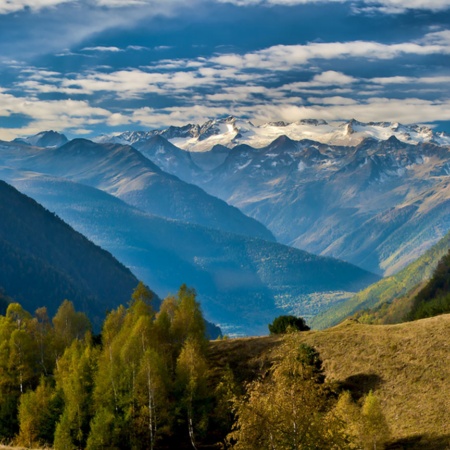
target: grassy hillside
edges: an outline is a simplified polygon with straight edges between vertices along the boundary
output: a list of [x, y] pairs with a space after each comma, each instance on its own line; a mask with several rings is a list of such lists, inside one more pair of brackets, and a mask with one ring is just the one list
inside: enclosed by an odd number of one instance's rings
[[[392, 433], [392, 449], [444, 449], [450, 447], [450, 431], [447, 424], [450, 413], [450, 368], [449, 362], [450, 344], [447, 338], [450, 334], [450, 314], [405, 324], [380, 326], [359, 324], [350, 320], [336, 327], [322, 331], [303, 332], [298, 334], [298, 341], [314, 346], [319, 352], [323, 360], [327, 378], [353, 393], [355, 399], [373, 390], [380, 399]], [[210, 353], [218, 371], [228, 363], [240, 380], [250, 379], [263, 372], [272, 362], [272, 354], [280, 344], [282, 337], [269, 337], [212, 342]]]
[[427, 252], [414, 262], [395, 275], [381, 280], [365, 289], [348, 300], [331, 308], [315, 317], [311, 323], [312, 327], [321, 329], [332, 326], [357, 312], [365, 309], [374, 308], [386, 303], [390, 303], [395, 299], [407, 295], [411, 290], [416, 290], [418, 285], [429, 279], [432, 275], [439, 261], [447, 252], [450, 247], [450, 233], [449, 233], [431, 248]]

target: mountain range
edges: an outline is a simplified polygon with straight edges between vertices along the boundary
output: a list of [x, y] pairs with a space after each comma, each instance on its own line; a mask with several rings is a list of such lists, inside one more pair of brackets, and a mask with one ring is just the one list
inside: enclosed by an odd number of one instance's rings
[[265, 147], [281, 136], [286, 136], [293, 140], [302, 140], [306, 139], [325, 144], [344, 146], [354, 146], [360, 144], [365, 138], [372, 138], [378, 140], [385, 140], [394, 136], [402, 142], [410, 144], [427, 143], [433, 143], [439, 145], [450, 145], [450, 135], [444, 132], [434, 132], [432, 128], [422, 125], [404, 125], [399, 123], [383, 122], [373, 122], [365, 123], [352, 119], [346, 122], [327, 122], [323, 120], [306, 119], [291, 123], [282, 121], [268, 123], [256, 125], [251, 122], [231, 116], [222, 119], [210, 120], [202, 124], [189, 124], [182, 126], [172, 126], [168, 128], [148, 131], [129, 131], [108, 135], [97, 136], [93, 140], [97, 142], [111, 142], [135, 145], [140, 142], [144, 142], [154, 136], [161, 136], [181, 149], [197, 152], [208, 151], [216, 145], [220, 145], [230, 148], [244, 144], [257, 148]]
[[37, 200], [91, 240], [109, 251], [161, 296], [176, 292], [183, 282], [196, 288], [207, 318], [220, 324], [224, 331], [234, 334], [259, 334], [265, 332], [267, 324], [277, 315], [288, 312], [312, 317], [331, 303], [347, 298], [360, 289], [377, 280], [376, 276], [349, 264], [325, 257], [320, 257], [273, 242], [273, 237], [262, 225], [200, 189], [162, 171], [134, 148], [118, 144], [98, 144], [90, 141], [76, 139], [56, 148], [35, 147], [21, 143], [2, 143], [1, 148], [3, 164], [0, 168], [0, 177]]
[[[317, 254], [339, 258], [381, 275], [391, 275], [406, 266], [434, 244], [450, 229], [449, 187], [448, 178], [450, 171], [449, 137], [444, 133], [436, 133], [424, 126], [383, 123], [364, 124], [353, 120], [335, 127], [320, 121], [305, 121], [295, 124], [268, 124], [258, 127], [259, 144], [267, 142], [277, 133], [298, 130], [289, 134], [300, 140], [292, 139], [286, 135], [280, 135], [264, 147], [251, 146], [242, 142], [253, 142], [242, 137], [226, 141], [232, 131], [240, 130], [237, 136], [249, 136], [234, 117], [201, 125], [138, 133], [131, 132], [109, 137], [113, 140], [126, 140], [164, 170], [190, 183], [196, 184], [209, 193], [222, 199], [264, 224], [273, 234], [279, 242]], [[189, 138], [201, 142], [202, 151], [185, 151], [173, 144], [185, 146], [180, 140]]]
[[[181, 282], [191, 284], [198, 290], [207, 317], [221, 324], [226, 332], [249, 334], [259, 333], [274, 314], [289, 312], [311, 318], [330, 306], [339, 304], [376, 279], [371, 273], [393, 275], [419, 257], [450, 230], [450, 151], [450, 137], [424, 126], [395, 124], [382, 122], [365, 124], [354, 120], [339, 124], [312, 120], [293, 123], [273, 123], [258, 126], [230, 117], [201, 124], [140, 132], [132, 131], [98, 138], [69, 140], [63, 135], [51, 131], [0, 145], [0, 177], [40, 202], [94, 242], [108, 250], [161, 295], [176, 291]], [[327, 257], [337, 258], [366, 270], [362, 271]]]

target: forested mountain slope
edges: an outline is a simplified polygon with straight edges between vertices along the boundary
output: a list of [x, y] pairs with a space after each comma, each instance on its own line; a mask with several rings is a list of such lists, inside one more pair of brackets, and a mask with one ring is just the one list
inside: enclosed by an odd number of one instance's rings
[[[398, 273], [390, 277], [385, 278], [370, 286], [350, 299], [338, 305], [333, 306], [313, 319], [312, 324], [315, 328], [325, 328], [336, 324], [348, 317], [359, 311], [372, 308], [378, 308], [390, 304], [398, 298], [403, 296], [407, 296], [410, 291], [414, 290], [425, 281], [431, 277], [441, 258], [446, 255], [450, 246], [450, 233], [449, 233], [419, 258]], [[397, 320], [401, 320], [409, 311], [408, 301], [396, 314]]]
[[3, 181], [0, 181], [0, 285], [7, 295], [20, 302], [28, 309], [32, 311], [41, 306], [46, 306], [50, 313], [54, 313], [63, 299], [71, 299], [78, 309], [87, 313], [98, 324], [103, 318], [106, 310], [126, 301], [138, 281], [135, 276], [109, 253], [98, 247], [53, 214]]

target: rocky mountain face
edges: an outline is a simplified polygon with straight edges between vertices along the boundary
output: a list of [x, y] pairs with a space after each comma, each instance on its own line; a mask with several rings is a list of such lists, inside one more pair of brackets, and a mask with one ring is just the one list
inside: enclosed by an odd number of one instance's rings
[[[435, 133], [427, 127], [415, 125], [409, 126], [381, 122], [366, 124], [353, 120], [336, 127], [321, 121], [304, 121], [296, 124], [276, 123], [257, 127], [263, 139], [269, 139], [277, 128], [303, 139], [296, 140], [282, 134], [263, 148], [237, 142], [253, 142], [248, 138], [256, 128], [249, 125], [245, 131], [233, 117], [215, 123], [217, 133], [221, 126], [229, 129], [201, 140], [203, 145], [214, 145], [207, 150], [181, 153], [159, 135], [158, 144], [152, 144], [150, 139], [140, 141], [134, 145], [166, 170], [239, 208], [243, 212], [263, 223], [280, 242], [314, 253], [343, 259], [371, 271], [388, 275], [398, 271], [439, 240], [450, 228], [449, 180], [450, 168], [450, 138], [443, 133]], [[224, 140], [227, 133], [231, 136], [237, 129], [241, 137], [227, 142], [228, 147], [218, 143]], [[303, 138], [311, 135], [315, 140]]]

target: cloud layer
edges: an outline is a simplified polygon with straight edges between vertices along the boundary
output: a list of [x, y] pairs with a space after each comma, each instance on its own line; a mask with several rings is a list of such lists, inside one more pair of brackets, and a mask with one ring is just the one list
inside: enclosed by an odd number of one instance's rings
[[[189, 4], [188, 8], [201, 5], [205, 8], [191, 9], [193, 16], [183, 15], [187, 3], [180, 0], [136, 0], [132, 2], [119, 0], [86, 0], [91, 15], [81, 13], [83, 2], [72, 0], [0, 1], [0, 13], [21, 12], [25, 24], [37, 35], [45, 20], [56, 24], [52, 29], [64, 34], [58, 39], [46, 37], [45, 54], [32, 53], [33, 58], [14, 41], [4, 43], [18, 57], [0, 62], [0, 138], [4, 139], [52, 128], [72, 134], [94, 134], [129, 128], [154, 128], [202, 121], [212, 118], [232, 114], [258, 122], [312, 118], [343, 120], [353, 117], [365, 121], [429, 122], [450, 120], [450, 62], [450, 29], [436, 21], [433, 11], [416, 21], [420, 28], [409, 27], [410, 15], [396, 20], [404, 26], [394, 33], [386, 27], [386, 38], [377, 28], [380, 22], [375, 16], [372, 36], [358, 25], [351, 31], [352, 39], [335, 31], [336, 39], [325, 39], [333, 18], [324, 18], [321, 40], [307, 22], [298, 24], [286, 40], [282, 30], [271, 40], [269, 30], [277, 30], [271, 15], [281, 17], [295, 10], [302, 18], [318, 0], [217, 0], [213, 2], [198, 0]], [[406, 6], [395, 0], [349, 2], [328, 0], [349, 24], [359, 24], [354, 9], [375, 8], [394, 8], [396, 18], [402, 7], [436, 11], [448, 9], [450, 2], [413, 0]], [[234, 36], [230, 31], [235, 21], [258, 27]], [[60, 22], [59, 8], [68, 8], [75, 16], [66, 22]], [[208, 40], [213, 32], [225, 44], [210, 48]], [[230, 13], [230, 18], [210, 15], [220, 5], [220, 11]], [[262, 17], [266, 22], [252, 25], [256, 17]], [[370, 15], [363, 19], [370, 25]], [[259, 14], [270, 9], [270, 15]]]

